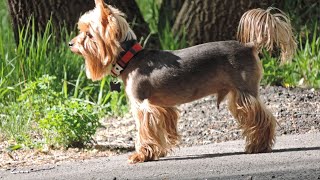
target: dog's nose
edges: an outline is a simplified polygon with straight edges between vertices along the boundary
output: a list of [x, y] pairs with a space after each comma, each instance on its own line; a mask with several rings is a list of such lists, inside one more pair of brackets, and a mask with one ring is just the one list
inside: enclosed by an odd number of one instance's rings
[[68, 45], [70, 46], [68, 47], [72, 47], [74, 44], [71, 40]]

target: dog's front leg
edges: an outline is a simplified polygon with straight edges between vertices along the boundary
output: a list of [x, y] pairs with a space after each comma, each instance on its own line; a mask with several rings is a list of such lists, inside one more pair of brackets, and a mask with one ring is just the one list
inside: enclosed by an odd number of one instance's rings
[[135, 163], [148, 161], [153, 160], [157, 160], [161, 157], [166, 156], [168, 152], [170, 152], [172, 148], [178, 144], [180, 137], [177, 132], [177, 128], [178, 112], [176, 108], [172, 107], [162, 107], [151, 105], [147, 102], [137, 105], [133, 105], [132, 109], [136, 122], [137, 130], [138, 130], [136, 142], [136, 152], [132, 154], [129, 158], [129, 163]]

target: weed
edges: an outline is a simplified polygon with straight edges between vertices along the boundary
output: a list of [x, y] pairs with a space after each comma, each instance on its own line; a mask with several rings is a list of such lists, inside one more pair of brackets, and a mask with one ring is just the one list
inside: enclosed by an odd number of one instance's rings
[[317, 34], [317, 24], [316, 22], [314, 29], [311, 40], [309, 40], [309, 32], [307, 31], [299, 35], [299, 46], [297, 51], [291, 63], [279, 66], [278, 59], [271, 57], [268, 53], [264, 53], [263, 63], [264, 69], [264, 77], [262, 80], [263, 84], [280, 85], [287, 87], [297, 87], [320, 88], [320, 56], [319, 52], [320, 48], [320, 38]]
[[92, 136], [95, 134], [96, 130], [100, 125], [99, 120], [100, 116], [99, 113], [101, 113], [100, 109], [93, 104], [82, 100], [74, 99], [66, 99], [53, 106], [47, 108], [45, 116], [39, 120], [39, 126], [42, 131], [46, 144], [57, 147], [61, 146], [70, 147], [84, 147], [88, 143], [90, 143]]
[[152, 34], [157, 33], [158, 33], [158, 27], [159, 15], [159, 11], [162, 1], [163, 0], [136, 0], [136, 1], [143, 16], [145, 20], [148, 24]]
[[91, 137], [99, 126], [99, 120], [102, 116], [102, 111], [99, 106], [91, 102], [74, 98], [64, 97], [63, 93], [55, 90], [55, 77], [46, 75], [34, 81], [27, 83], [16, 103], [11, 103], [5, 108], [0, 110], [1, 114], [4, 118], [1, 122], [1, 129], [7, 130], [6, 134], [11, 136], [6, 138], [14, 139], [17, 143], [29, 144], [33, 143], [26, 143], [33, 139], [51, 145], [68, 147], [73, 146], [82, 147], [91, 140]]
[[187, 47], [186, 32], [184, 29], [181, 30], [182, 32], [178, 34], [182, 34], [182, 37], [174, 35], [168, 22], [167, 20], [166, 26], [163, 30], [162, 33], [159, 34], [160, 40], [161, 45], [162, 49], [168, 50], [172, 50], [181, 49]]
[[[120, 93], [110, 91], [109, 83], [112, 79], [106, 78], [100, 82], [93, 82], [87, 79], [84, 72], [83, 61], [81, 57], [72, 53], [66, 43], [64, 43], [64, 39], [70, 39], [74, 34], [69, 34], [64, 28], [56, 37], [50, 21], [42, 35], [35, 31], [35, 24], [33, 19], [31, 18], [29, 23], [19, 31], [19, 43], [15, 44], [12, 31], [8, 21], [8, 13], [3, 0], [0, 3], [0, 74], [0, 139], [12, 140], [27, 147], [41, 146], [41, 144], [49, 143], [64, 146], [84, 145], [94, 133], [98, 125], [98, 120], [105, 114], [110, 116], [119, 115], [124, 115], [127, 111], [127, 104], [123, 88]], [[55, 138], [51, 138], [55, 134]]]

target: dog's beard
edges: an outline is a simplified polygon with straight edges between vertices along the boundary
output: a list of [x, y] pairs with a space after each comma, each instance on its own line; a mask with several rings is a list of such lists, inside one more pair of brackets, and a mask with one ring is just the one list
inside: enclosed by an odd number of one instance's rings
[[92, 79], [90, 71], [87, 64], [87, 61], [85, 61], [85, 69], [86, 75], [88, 79]]
[[[97, 80], [101, 80], [104, 76], [112, 74], [111, 73], [111, 71], [113, 66], [114, 65], [110, 64], [107, 66], [103, 66], [105, 67], [101, 70], [97, 70], [99, 69], [94, 70], [91, 68], [90, 70], [90, 64], [89, 66], [86, 59], [85, 62], [85, 69], [86, 75], [88, 79], [92, 79], [93, 81]], [[91, 72], [92, 71], [94, 72]], [[98, 73], [99, 72], [101, 73]]]
[[79, 44], [78, 49], [81, 55], [84, 57], [85, 61], [84, 60], [86, 75], [88, 78], [94, 80], [92, 81], [101, 80], [107, 73], [108, 75], [108, 67], [111, 66], [112, 62], [108, 60], [108, 55], [105, 50], [106, 45], [105, 44], [101, 38], [96, 37], [91, 37], [90, 39], [87, 37], [84, 39], [83, 44]]

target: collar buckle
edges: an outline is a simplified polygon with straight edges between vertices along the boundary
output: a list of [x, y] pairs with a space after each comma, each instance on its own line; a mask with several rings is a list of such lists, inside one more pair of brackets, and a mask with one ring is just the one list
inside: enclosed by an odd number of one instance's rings
[[120, 75], [120, 74], [123, 70], [124, 68], [119, 65], [118, 62], [114, 65], [113, 66], [112, 71], [111, 69], [112, 76], [116, 77]]

